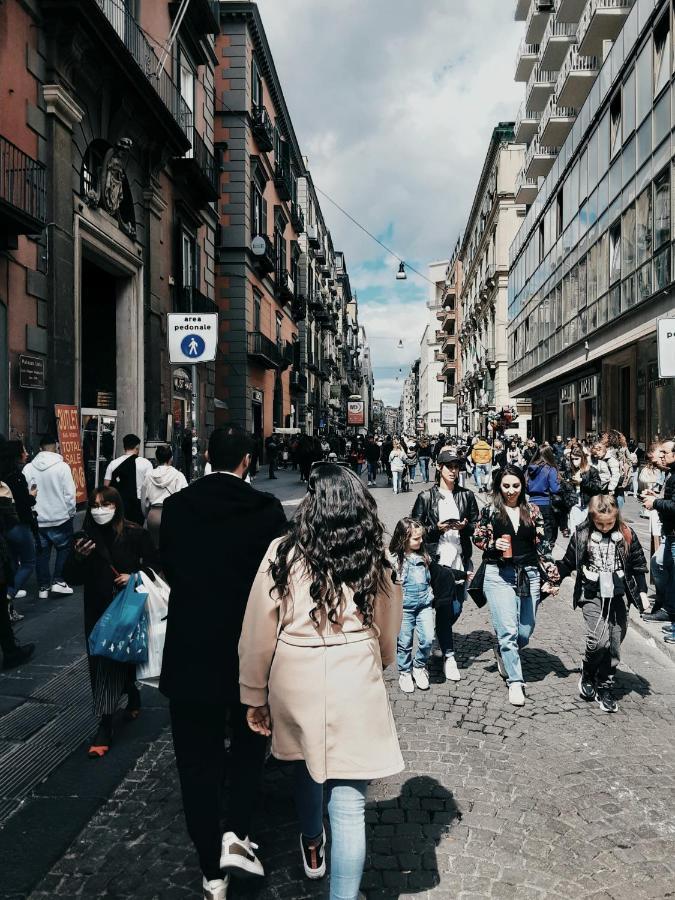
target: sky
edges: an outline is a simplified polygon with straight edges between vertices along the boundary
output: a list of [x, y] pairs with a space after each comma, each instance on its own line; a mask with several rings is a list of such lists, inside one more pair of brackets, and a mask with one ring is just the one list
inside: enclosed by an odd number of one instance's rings
[[[524, 27], [513, 20], [514, 0], [340, 0], [257, 0], [295, 131], [316, 185], [406, 261], [426, 275], [429, 262], [447, 258], [461, 233], [472, 203], [493, 127], [500, 121], [514, 121], [525, 87], [513, 81], [517, 49]], [[396, 281], [397, 262], [320, 194], [322, 210], [336, 248], [345, 252], [352, 288], [358, 294], [360, 323], [365, 327], [373, 361], [376, 397], [398, 406], [404, 378], [420, 352], [419, 343], [426, 321], [430, 285], [410, 272], [407, 281]]]

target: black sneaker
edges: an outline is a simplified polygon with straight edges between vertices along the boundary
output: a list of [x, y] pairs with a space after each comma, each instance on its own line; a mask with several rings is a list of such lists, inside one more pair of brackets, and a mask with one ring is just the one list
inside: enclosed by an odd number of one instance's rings
[[325, 877], [326, 871], [326, 856], [325, 851], [326, 837], [324, 829], [320, 841], [310, 841], [302, 835], [300, 835], [300, 845], [304, 869], [307, 878], [315, 880]]
[[595, 698], [598, 704], [603, 712], [614, 713], [618, 712], [618, 704], [614, 698], [611, 690], [606, 688], [607, 689], [598, 689]]
[[672, 615], [662, 608], [656, 612], [652, 613], [643, 613], [642, 618], [644, 621], [653, 622], [672, 622]]
[[5, 670], [15, 668], [27, 662], [33, 655], [35, 648], [35, 643], [28, 643], [24, 645], [17, 645], [12, 649], [4, 653], [3, 658], [3, 663], [2, 668]]
[[596, 687], [592, 680], [582, 672], [579, 679], [578, 688], [580, 698], [586, 701], [591, 701], [596, 698]]

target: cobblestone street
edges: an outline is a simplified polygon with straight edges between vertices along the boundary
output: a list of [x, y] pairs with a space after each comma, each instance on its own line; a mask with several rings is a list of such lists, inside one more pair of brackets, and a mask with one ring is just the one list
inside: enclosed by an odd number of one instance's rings
[[[389, 669], [387, 679], [407, 769], [398, 776], [371, 784], [368, 809], [368, 860], [362, 888], [368, 898], [599, 898], [662, 898], [675, 895], [675, 672], [672, 662], [631, 629], [625, 643], [616, 693], [621, 710], [610, 716], [579, 699], [576, 690], [583, 636], [581, 615], [572, 611], [569, 584], [559, 596], [542, 604], [532, 644], [523, 653], [528, 700], [522, 709], [511, 707], [494, 661], [492, 633], [487, 613], [468, 602], [457, 626], [457, 655], [463, 680], [447, 684], [440, 675], [440, 660], [434, 658], [431, 691], [407, 696], [398, 691], [396, 671]], [[58, 897], [161, 899], [198, 896], [201, 880], [194, 852], [185, 829], [169, 731], [162, 733], [30, 897], [36, 900]], [[229, 896], [298, 900], [325, 896], [326, 884], [312, 884], [303, 878], [287, 767], [272, 761], [268, 765], [263, 806], [255, 836], [268, 875], [261, 885], [233, 883]], [[396, 496], [382, 486], [373, 490], [388, 528], [411, 508], [414, 494]], [[303, 492], [295, 473], [282, 473], [274, 488], [291, 516]], [[262, 477], [256, 486], [265, 490], [270, 483]]]

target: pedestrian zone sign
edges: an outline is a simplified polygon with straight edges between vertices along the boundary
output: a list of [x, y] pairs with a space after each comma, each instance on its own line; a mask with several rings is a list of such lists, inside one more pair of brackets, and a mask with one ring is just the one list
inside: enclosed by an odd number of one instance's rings
[[168, 335], [170, 362], [174, 364], [187, 363], [196, 364], [215, 360], [216, 356], [218, 336], [218, 314], [168, 313]]

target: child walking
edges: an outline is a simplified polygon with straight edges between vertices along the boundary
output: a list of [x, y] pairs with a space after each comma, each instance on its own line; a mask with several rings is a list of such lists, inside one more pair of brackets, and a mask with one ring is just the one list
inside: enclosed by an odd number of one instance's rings
[[577, 570], [574, 592], [574, 607], [581, 606], [586, 626], [586, 645], [582, 671], [578, 685], [580, 698], [587, 701], [596, 700], [601, 710], [610, 713], [617, 712], [618, 706], [612, 692], [616, 669], [620, 660], [620, 646], [626, 634], [628, 613], [627, 603], [635, 606], [640, 613], [648, 607], [646, 578], [647, 566], [642, 548], [633, 529], [622, 522], [620, 511], [615, 499], [604, 494], [591, 497], [588, 507], [588, 519], [578, 526], [570, 542], [564, 557], [557, 565], [561, 580]]
[[[430, 557], [424, 546], [425, 530], [418, 520], [405, 516], [397, 524], [389, 547], [398, 582], [403, 586], [403, 619], [397, 643], [397, 660], [399, 672], [399, 688], [406, 693], [413, 693], [415, 686], [424, 691], [429, 690], [429, 678], [426, 666], [431, 653], [434, 635], [433, 591], [431, 586]], [[416, 631], [418, 646], [413, 660], [413, 639]]]

